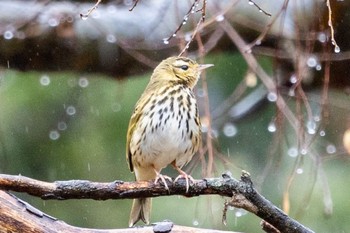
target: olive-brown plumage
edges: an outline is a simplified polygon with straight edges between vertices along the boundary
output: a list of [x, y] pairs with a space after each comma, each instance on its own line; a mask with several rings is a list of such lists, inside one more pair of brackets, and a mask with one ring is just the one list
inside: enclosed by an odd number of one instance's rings
[[[193, 179], [182, 171], [181, 167], [189, 162], [198, 149], [201, 141], [200, 121], [195, 97], [193, 93], [193, 89], [197, 82], [202, 70], [213, 65], [200, 65], [188, 58], [182, 57], [170, 57], [162, 62], [156, 67], [144, 92], [136, 104], [135, 109], [130, 120], [127, 135], [126, 155], [130, 170], [135, 173], [136, 181], [155, 179], [156, 183], [160, 178], [166, 186], [165, 179], [171, 179], [160, 174], [160, 171], [169, 164], [173, 165], [175, 169], [179, 171], [181, 177], [185, 177], [188, 185], [188, 179]], [[129, 226], [133, 226], [140, 219], [147, 224], [149, 224], [151, 205], [151, 198], [134, 199], [130, 215]]]

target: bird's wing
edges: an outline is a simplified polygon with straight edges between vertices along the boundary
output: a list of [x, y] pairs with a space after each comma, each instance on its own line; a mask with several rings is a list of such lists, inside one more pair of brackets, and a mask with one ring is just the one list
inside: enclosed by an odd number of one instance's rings
[[126, 153], [126, 158], [127, 160], [129, 165], [129, 169], [130, 169], [132, 173], [134, 170], [132, 162], [132, 155], [130, 149], [130, 145], [131, 139], [135, 130], [140, 122], [140, 118], [144, 113], [145, 115], [144, 108], [149, 101], [153, 98], [153, 94], [145, 94], [148, 93], [153, 93], [150, 91], [146, 91], [149, 89], [151, 90], [153, 87], [152, 83], [151, 85], [146, 86], [146, 90], [142, 95], [138, 101], [135, 106], [136, 106], [134, 111], [129, 122], [128, 130], [127, 134]]
[[138, 122], [141, 116], [141, 113], [140, 108], [135, 108], [134, 112], [133, 113], [129, 122], [128, 130], [127, 134], [126, 151], [126, 158], [129, 165], [129, 169], [133, 172], [132, 155], [130, 151], [130, 142], [135, 129]]

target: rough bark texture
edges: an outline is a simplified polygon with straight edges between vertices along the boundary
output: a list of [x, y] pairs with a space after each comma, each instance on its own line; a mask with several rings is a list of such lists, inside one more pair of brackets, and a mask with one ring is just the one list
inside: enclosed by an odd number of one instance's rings
[[[227, 204], [235, 207], [242, 208], [258, 216], [270, 224], [281, 232], [298, 232], [302, 233], [313, 232], [288, 216], [258, 193], [255, 189], [248, 173], [243, 172], [240, 180], [236, 180], [228, 174], [223, 174], [222, 178], [209, 178], [201, 180], [197, 180], [191, 184], [188, 192], [186, 194], [186, 181], [182, 179], [175, 183], [168, 182], [169, 191], [161, 184], [154, 184], [153, 181], [145, 182], [130, 182], [116, 181], [108, 183], [100, 183], [83, 180], [61, 181], [50, 183], [36, 180], [22, 176], [0, 175], [0, 189], [9, 191], [24, 192], [41, 198], [46, 200], [51, 199], [61, 200], [72, 199], [93, 199], [98, 200], [149, 197], [154, 197], [170, 195], [183, 195], [188, 197], [192, 197], [202, 195], [218, 195], [231, 197], [231, 199]], [[53, 226], [45, 232], [50, 232], [50, 229], [58, 230], [56, 224], [61, 226], [62, 222], [57, 221], [53, 218], [46, 215], [25, 203], [26, 210], [34, 214], [35, 218], [40, 217], [40, 221], [29, 220], [20, 214], [23, 211], [13, 208], [7, 204], [5, 197], [4, 200], [0, 200], [0, 231], [10, 230], [22, 224], [28, 224], [35, 223], [38, 228]], [[42, 232], [40, 231], [28, 231], [31, 232]], [[29, 229], [35, 229], [34, 226]], [[51, 222], [50, 226], [47, 221]], [[68, 227], [65, 223], [63, 226]], [[172, 232], [176, 232], [173, 228]]]

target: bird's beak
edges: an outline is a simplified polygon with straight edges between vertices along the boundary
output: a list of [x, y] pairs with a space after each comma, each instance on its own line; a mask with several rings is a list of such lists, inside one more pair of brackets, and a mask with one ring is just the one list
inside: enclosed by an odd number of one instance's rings
[[214, 66], [214, 64], [199, 64], [198, 70], [201, 71], [210, 67]]

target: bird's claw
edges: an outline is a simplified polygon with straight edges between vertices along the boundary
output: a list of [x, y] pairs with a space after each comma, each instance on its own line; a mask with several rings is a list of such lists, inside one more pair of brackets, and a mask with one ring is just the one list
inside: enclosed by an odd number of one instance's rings
[[193, 184], [195, 181], [193, 177], [189, 175], [184, 172], [182, 173], [177, 177], [175, 177], [177, 178], [173, 181], [176, 182], [181, 178], [184, 178], [186, 181], [186, 193], [188, 193], [189, 189], [189, 182], [190, 180]]
[[169, 192], [169, 188], [167, 184], [166, 180], [170, 180], [168, 181], [172, 182], [172, 178], [168, 176], [160, 174], [161, 173], [158, 173], [156, 178], [154, 182], [154, 184], [160, 183], [159, 182], [160, 179], [163, 183], [167, 191], [168, 190]]

